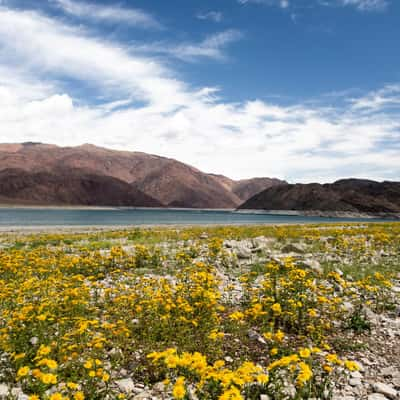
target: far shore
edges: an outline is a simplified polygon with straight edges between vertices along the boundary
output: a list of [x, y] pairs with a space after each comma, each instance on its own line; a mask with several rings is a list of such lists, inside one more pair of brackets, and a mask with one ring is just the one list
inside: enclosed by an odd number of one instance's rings
[[[118, 206], [97, 206], [75, 205], [32, 205], [10, 204], [0, 204], [0, 209], [15, 209], [48, 210], [160, 210], [183, 211], [187, 210], [194, 211], [223, 211], [230, 212], [237, 211], [233, 208], [199, 208], [167, 207], [140, 207]], [[254, 211], [260, 211], [259, 209]]]
[[377, 213], [371, 213], [348, 211], [336, 211], [314, 210], [267, 210], [259, 209], [209, 208], [194, 208], [172, 207], [137, 207], [115, 206], [100, 206], [70, 205], [32, 205], [10, 204], [0, 204], [0, 209], [14, 209], [37, 210], [103, 210], [107, 211], [132, 210], [142, 210], [181, 211], [198, 211], [233, 212], [245, 214], [261, 214], [279, 216], [299, 216], [310, 217], [333, 218], [376, 219], [381, 219], [400, 220], [400, 213], [387, 213], [383, 212]]

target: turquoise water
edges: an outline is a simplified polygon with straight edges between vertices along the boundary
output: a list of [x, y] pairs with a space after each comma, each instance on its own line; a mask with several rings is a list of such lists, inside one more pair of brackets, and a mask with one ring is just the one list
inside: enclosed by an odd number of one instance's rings
[[168, 225], [185, 224], [190, 225], [213, 224], [265, 224], [343, 222], [359, 222], [372, 221], [367, 219], [333, 218], [311, 217], [261, 214], [257, 213], [241, 213], [230, 211], [190, 210], [156, 209], [30, 209], [26, 208], [22, 209], [2, 208], [0, 212], [0, 226], [85, 226], [116, 225]]

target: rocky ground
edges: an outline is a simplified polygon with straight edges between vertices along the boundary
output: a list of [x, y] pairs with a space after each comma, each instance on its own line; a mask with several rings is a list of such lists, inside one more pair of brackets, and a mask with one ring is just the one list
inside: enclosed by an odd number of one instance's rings
[[[366, 327], [358, 332], [352, 330], [344, 331], [338, 327], [338, 333], [331, 338], [347, 357], [357, 362], [361, 369], [340, 376], [332, 388], [332, 400], [400, 400], [400, 274], [399, 270], [400, 250], [397, 243], [377, 246], [369, 235], [355, 235], [343, 240], [338, 236], [324, 235], [324, 227], [320, 227], [318, 238], [295, 238], [285, 239], [268, 236], [224, 240], [218, 255], [213, 261], [223, 302], [233, 307], [242, 303], [244, 291], [241, 279], [243, 275], [254, 272], [254, 287], [260, 286], [263, 277], [262, 266], [271, 262], [279, 264], [290, 258], [297, 265], [322, 275], [328, 271], [333, 271], [349, 281], [355, 281], [367, 271], [395, 272], [390, 290], [393, 302], [390, 308], [374, 313], [367, 303], [362, 306], [362, 313]], [[210, 233], [204, 232], [195, 239], [187, 239], [175, 242], [161, 241], [154, 246], [161, 254], [174, 254], [172, 258], [165, 258], [157, 271], [144, 268], [142, 272], [143, 276], [151, 278], [167, 278], [175, 282], [175, 275], [167, 275], [176, 259], [178, 253], [196, 247], [197, 253], [192, 262], [208, 262], [210, 255]], [[114, 373], [112, 385], [129, 399], [144, 400], [173, 399], [171, 388], [160, 382], [150, 385], [132, 375], [130, 369], [120, 369]], [[12, 386], [0, 382], [0, 399], [28, 400], [29, 396], [25, 394], [20, 384]], [[249, 341], [262, 349], [266, 342], [256, 327], [250, 327], [247, 333]], [[135, 256], [136, 246], [122, 239], [116, 239], [111, 243], [120, 245], [125, 254]], [[116, 285], [115, 280], [105, 277], [102, 282], [105, 287], [112, 288]], [[187, 392], [187, 399], [197, 400], [194, 389]], [[228, 366], [234, 361], [231, 355], [225, 355], [224, 359]], [[110, 255], [110, 248], [105, 248], [100, 250], [103, 257]], [[274, 400], [270, 395], [262, 394], [259, 400]], [[346, 311], [351, 311], [354, 305], [348, 301]], [[345, 232], [348, 226], [337, 227]], [[6, 361], [0, 361], [0, 367]], [[137, 357], [141, 357], [139, 350]]]

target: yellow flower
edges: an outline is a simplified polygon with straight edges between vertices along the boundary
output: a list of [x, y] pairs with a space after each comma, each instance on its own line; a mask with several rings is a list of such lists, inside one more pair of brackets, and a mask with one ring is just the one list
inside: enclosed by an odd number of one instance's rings
[[111, 376], [107, 373], [103, 373], [102, 378], [103, 382], [108, 382], [110, 377]]
[[244, 318], [244, 314], [242, 313], [243, 312], [238, 311], [231, 313], [229, 316], [229, 318], [233, 321], [242, 321]]
[[305, 348], [301, 348], [303, 349], [300, 349], [299, 354], [302, 358], [309, 358], [311, 354], [311, 353], [310, 349]]
[[233, 386], [224, 392], [223, 393], [219, 398], [219, 400], [243, 400], [243, 398], [240, 392], [237, 388]]
[[90, 370], [88, 374], [89, 374], [90, 377], [95, 377], [96, 376], [96, 372], [94, 370]]
[[74, 400], [84, 400], [85, 398], [84, 393], [80, 391], [79, 391], [75, 393], [74, 396]]
[[333, 368], [330, 366], [326, 364], [322, 366], [324, 367], [323, 368], [325, 372], [330, 373], [332, 372]]
[[25, 353], [22, 353], [14, 355], [14, 357], [13, 357], [15, 361], [20, 359], [24, 358], [26, 354]]
[[186, 394], [186, 389], [184, 383], [184, 378], [182, 377], [178, 377], [174, 386], [173, 391], [172, 393], [174, 398], [180, 400], [178, 399], [183, 399]]
[[37, 395], [30, 395], [28, 399], [31, 400], [40, 400], [40, 397]]
[[275, 316], [276, 315], [280, 315], [282, 313], [282, 309], [280, 304], [278, 303], [276, 303], [272, 305], [271, 308]]
[[53, 393], [50, 397], [49, 399], [52, 400], [63, 400], [63, 397], [61, 393], [57, 392], [55, 393]]
[[275, 347], [270, 350], [270, 355], [272, 356], [276, 356], [274, 355], [278, 354], [278, 348]]
[[257, 376], [257, 382], [261, 384], [267, 384], [269, 380], [269, 376], [265, 374], [261, 374]]
[[280, 330], [278, 330], [275, 334], [275, 340], [279, 342], [282, 342], [285, 336], [284, 332], [283, 332]]
[[312, 378], [313, 374], [311, 369], [308, 364], [304, 363], [305, 362], [300, 362], [299, 365], [300, 369], [300, 373], [298, 375], [296, 380], [298, 385], [301, 386], [302, 386], [308, 381]]
[[314, 309], [309, 309], [308, 311], [308, 315], [313, 318], [317, 317], [317, 315], [318, 315], [316, 310]]
[[85, 365], [83, 365], [85, 369], [91, 369], [93, 366], [93, 362], [91, 360], [87, 360], [84, 364]]
[[360, 368], [358, 364], [356, 362], [348, 360], [345, 360], [344, 363], [345, 367], [350, 371], [358, 371]]
[[341, 361], [336, 354], [327, 354], [329, 355], [325, 355], [327, 356], [325, 357], [327, 361], [333, 364], [341, 365], [339, 364], [343, 363]]
[[51, 351], [51, 348], [48, 346], [41, 345], [37, 353], [37, 356], [40, 357], [48, 355]]
[[24, 366], [24, 367], [19, 368], [17, 372], [17, 377], [20, 378], [28, 375], [30, 371], [30, 368], [28, 366]]
[[46, 374], [42, 374], [40, 378], [43, 383], [46, 384], [56, 384], [57, 382], [57, 376], [53, 374], [49, 373], [44, 373]]
[[44, 365], [48, 367], [50, 369], [56, 369], [58, 366], [57, 362], [55, 360], [49, 359], [43, 359], [36, 364], [39, 366]]
[[213, 330], [208, 336], [209, 339], [212, 340], [222, 339], [224, 337], [224, 333], [222, 332], [218, 332], [217, 330]]
[[68, 388], [72, 390], [76, 390], [78, 388], [78, 384], [77, 384], [73, 382], [68, 382], [67, 385]]

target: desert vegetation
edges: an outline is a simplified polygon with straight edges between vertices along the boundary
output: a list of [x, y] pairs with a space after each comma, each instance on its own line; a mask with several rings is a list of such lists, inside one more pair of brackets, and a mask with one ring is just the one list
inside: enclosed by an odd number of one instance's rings
[[400, 338], [400, 223], [364, 224], [190, 228], [138, 228], [122, 231], [95, 231], [83, 233], [1, 234], [0, 242], [0, 398], [37, 400], [154, 398], [165, 399], [265, 399], [398, 398], [400, 383], [400, 361], [398, 345]]

